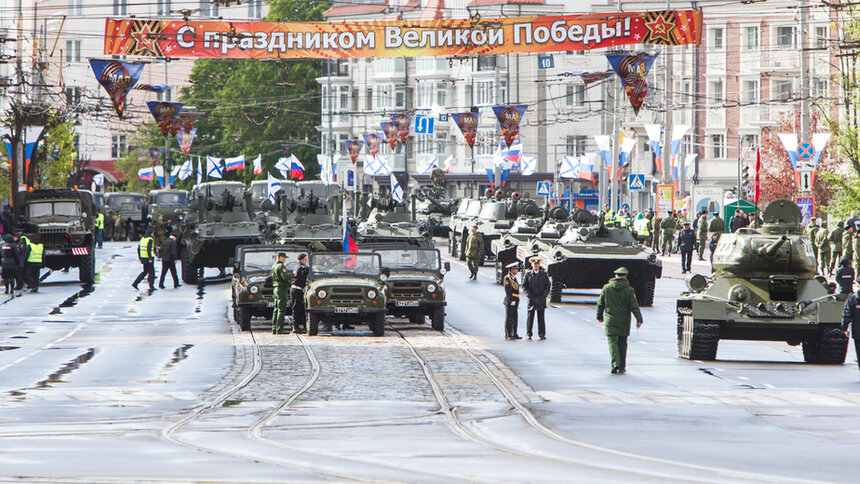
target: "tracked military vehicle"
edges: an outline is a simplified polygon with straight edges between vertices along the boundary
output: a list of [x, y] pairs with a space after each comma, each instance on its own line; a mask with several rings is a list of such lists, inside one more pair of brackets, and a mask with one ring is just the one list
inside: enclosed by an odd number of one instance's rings
[[495, 275], [496, 283], [501, 284], [507, 271], [505, 267], [510, 263], [517, 260], [518, 248], [539, 235], [558, 239], [566, 227], [569, 214], [564, 207], [556, 207], [550, 210], [549, 216], [546, 220], [541, 216], [534, 216], [534, 207], [527, 205], [525, 209], [525, 213], [518, 217], [509, 231], [502, 233], [500, 238], [491, 242], [491, 249], [495, 257]]
[[130, 241], [138, 240], [145, 230], [148, 222], [145, 213], [146, 213], [144, 196], [142, 194], [121, 192], [112, 192], [105, 194], [105, 204], [106, 208], [114, 213], [116, 217], [121, 219], [124, 226], [126, 235]]
[[[601, 221], [596, 225], [571, 226], [562, 238], [549, 248], [532, 253], [540, 258], [551, 279], [550, 302], [561, 302], [563, 288], [600, 289], [612, 278], [615, 270], [625, 266], [630, 272], [628, 278], [641, 306], [649, 306], [653, 304], [656, 279], [662, 278], [662, 263], [658, 260], [655, 252], [639, 243], [628, 228], [615, 225], [604, 225]], [[593, 215], [576, 215], [576, 221], [592, 220]]]
[[457, 210], [451, 217], [448, 233], [449, 255], [465, 261], [465, 254], [463, 248], [471, 227], [480, 213], [485, 200], [476, 198], [465, 198], [460, 200]]
[[450, 225], [452, 215], [457, 208], [458, 200], [444, 198], [444, 188], [440, 187], [422, 187], [415, 190], [412, 202], [414, 204], [415, 222], [418, 226], [420, 230], [429, 233], [433, 236], [446, 236]]
[[261, 243], [261, 233], [257, 224], [251, 220], [245, 208], [244, 185], [240, 182], [219, 181], [200, 184], [192, 189], [188, 215], [180, 223], [179, 253], [182, 266], [182, 280], [188, 284], [196, 284], [202, 276], [205, 266], [222, 269], [227, 265], [228, 259], [234, 256], [236, 247], [240, 245]]
[[789, 200], [777, 200], [768, 205], [763, 215], [763, 226], [758, 230], [745, 228], [721, 236], [713, 256], [714, 274], [710, 277], [694, 274], [687, 278], [689, 290], [677, 302], [677, 336], [679, 357], [709, 361], [715, 358], [720, 339], [784, 341], [791, 345], [802, 344], [804, 358], [807, 363], [841, 364], [845, 361], [848, 339], [841, 330], [843, 303], [836, 298], [835, 285], [817, 274], [813, 247], [801, 229], [802, 214], [796, 204]]
[[568, 215], [567, 220], [563, 222], [553, 220], [552, 212], [550, 218], [535, 237], [530, 238], [527, 242], [516, 247], [516, 255], [517, 259], [524, 267], [528, 267], [529, 259], [537, 255], [542, 251], [548, 250], [557, 244], [571, 242], [577, 238], [572, 232], [566, 239], [561, 239], [567, 235], [569, 229], [573, 228], [586, 227], [598, 224], [598, 218], [590, 212], [574, 207], [573, 212]]
[[478, 264], [483, 265], [486, 260], [494, 260], [495, 255], [492, 250], [492, 242], [500, 238], [502, 234], [509, 232], [515, 221], [521, 214], [529, 218], [539, 218], [541, 212], [535, 201], [528, 199], [521, 199], [519, 194], [515, 192], [508, 196], [500, 189], [493, 199], [484, 201], [477, 218], [466, 224], [464, 233], [458, 236], [457, 244], [461, 258], [465, 259], [464, 251], [467, 239], [472, 226], [477, 226], [477, 230], [483, 237], [484, 253]]
[[93, 214], [94, 210], [93, 199], [90, 193], [67, 188], [53, 188], [16, 193], [14, 204], [14, 231], [22, 233], [31, 240], [35, 240], [36, 235], [44, 246], [42, 266], [55, 270], [75, 267], [79, 268], [79, 280], [83, 283], [93, 283], [95, 275], [95, 245], [92, 231], [94, 222]]
[[433, 244], [431, 233], [420, 230], [417, 224], [412, 219], [411, 215], [403, 211], [386, 212], [374, 207], [367, 220], [360, 222], [357, 229], [359, 243], [402, 243], [424, 248], [431, 248]]

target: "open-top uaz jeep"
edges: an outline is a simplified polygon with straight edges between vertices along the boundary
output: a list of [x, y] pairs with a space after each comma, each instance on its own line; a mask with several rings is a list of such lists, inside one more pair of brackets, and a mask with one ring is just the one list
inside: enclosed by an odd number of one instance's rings
[[250, 329], [251, 317], [260, 317], [271, 319], [274, 306], [273, 285], [269, 277], [271, 269], [277, 259], [277, 252], [285, 252], [287, 256], [284, 264], [291, 278], [298, 263], [298, 256], [307, 251], [301, 247], [278, 245], [242, 245], [237, 247], [233, 261], [232, 295], [234, 318], [244, 332]]
[[381, 256], [383, 270], [388, 270], [385, 282], [387, 289], [387, 314], [397, 317], [407, 317], [412, 324], [424, 324], [426, 315], [430, 317], [432, 329], [439, 331], [444, 329], [446, 299], [443, 284], [443, 275], [450, 270], [450, 263], [446, 262], [444, 268], [441, 264], [439, 250], [422, 248], [403, 244], [399, 246], [385, 245], [368, 247]]
[[308, 317], [308, 335], [318, 334], [320, 322], [337, 323], [367, 322], [374, 335], [382, 336], [384, 332], [386, 301], [380, 254], [371, 252], [318, 252], [310, 255], [310, 273], [305, 294]]
[[95, 267], [95, 248], [92, 230], [94, 222], [93, 215], [93, 201], [90, 193], [67, 188], [52, 188], [16, 193], [14, 206], [15, 230], [21, 232], [32, 240], [37, 233], [44, 248], [42, 266], [55, 270], [73, 267], [79, 268], [79, 280], [83, 283], [94, 283]]

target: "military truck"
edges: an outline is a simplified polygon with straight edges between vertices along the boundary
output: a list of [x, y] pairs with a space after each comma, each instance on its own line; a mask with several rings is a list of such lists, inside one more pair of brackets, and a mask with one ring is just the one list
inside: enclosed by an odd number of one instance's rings
[[196, 284], [202, 276], [205, 267], [224, 269], [229, 258], [234, 256], [236, 247], [240, 245], [261, 243], [261, 235], [258, 225], [251, 221], [245, 208], [244, 185], [240, 182], [219, 181], [196, 185], [191, 192], [191, 197], [188, 214], [180, 224], [179, 254], [182, 265], [182, 279], [188, 284]]
[[298, 256], [306, 251], [303, 247], [276, 245], [241, 245], [236, 248], [235, 257], [229, 261], [233, 267], [232, 286], [232, 304], [234, 319], [243, 331], [250, 330], [251, 318], [256, 316], [271, 320], [274, 306], [273, 286], [270, 277], [271, 268], [277, 260], [277, 252], [285, 252], [287, 256], [284, 264], [291, 276], [298, 263]]
[[159, 215], [163, 215], [165, 222], [178, 221], [184, 214], [187, 210], [189, 203], [189, 192], [185, 190], [169, 189], [161, 189], [157, 190], [149, 190], [147, 197], [147, 204], [146, 206], [147, 214], [153, 221], [157, 220]]
[[843, 304], [835, 293], [835, 284], [816, 274], [816, 261], [811, 243], [801, 230], [802, 213], [794, 202], [783, 199], [769, 203], [763, 214], [763, 225], [760, 229], [742, 228], [733, 233], [722, 234], [713, 255], [714, 274], [710, 276], [694, 274], [686, 278], [689, 290], [677, 300], [677, 334], [679, 357], [701, 360], [715, 360], [720, 340], [784, 341], [791, 345], [802, 344], [804, 360], [809, 363], [840, 364], [845, 361], [848, 339], [841, 330]]
[[599, 221], [598, 225], [570, 227], [562, 238], [550, 248], [537, 253], [551, 280], [550, 302], [561, 302], [563, 289], [568, 288], [597, 289], [602, 288], [613, 276], [614, 270], [625, 266], [630, 272], [628, 278], [641, 307], [653, 305], [656, 280], [662, 277], [662, 262], [658, 260], [656, 253], [638, 242], [627, 227], [607, 226]]
[[318, 334], [320, 323], [359, 323], [366, 322], [375, 336], [383, 336], [387, 301], [384, 282], [386, 277], [381, 265], [381, 255], [370, 252], [317, 252], [310, 255], [308, 286], [305, 292], [308, 321], [308, 334], [312, 336]]
[[443, 284], [444, 274], [450, 271], [450, 263], [446, 262], [442, 265], [438, 249], [420, 248], [406, 244], [395, 245], [379, 244], [362, 245], [361, 250], [370, 250], [381, 255], [383, 269], [389, 270], [385, 283], [387, 291], [387, 313], [392, 316], [408, 318], [411, 324], [424, 324], [428, 316], [434, 329], [441, 332], [444, 328], [446, 299]]
[[143, 194], [122, 192], [113, 192], [105, 194], [105, 207], [118, 217], [122, 219], [126, 235], [129, 240], [138, 240], [145, 231], [148, 223], [146, 216], [144, 198]]
[[77, 267], [80, 282], [89, 284], [94, 282], [95, 274], [95, 240], [92, 232], [94, 225], [94, 207], [91, 193], [68, 188], [51, 188], [16, 193], [13, 210], [15, 230], [34, 240], [36, 235], [44, 246], [42, 266], [55, 270]]
[[518, 260], [518, 248], [537, 238], [543, 241], [555, 240], [559, 239], [566, 229], [568, 224], [567, 219], [570, 213], [563, 207], [555, 207], [549, 211], [548, 219], [531, 215], [532, 211], [528, 209], [528, 213], [517, 218], [510, 230], [502, 234], [500, 238], [491, 242], [491, 249], [495, 256], [495, 279], [497, 284], [502, 284], [503, 279], [507, 272], [506, 265]]
[[473, 223], [481, 212], [481, 208], [485, 200], [474, 198], [463, 198], [460, 202], [456, 212], [452, 215], [449, 227], [448, 235], [449, 255], [465, 261], [465, 254], [463, 250], [465, 246], [465, 241]]

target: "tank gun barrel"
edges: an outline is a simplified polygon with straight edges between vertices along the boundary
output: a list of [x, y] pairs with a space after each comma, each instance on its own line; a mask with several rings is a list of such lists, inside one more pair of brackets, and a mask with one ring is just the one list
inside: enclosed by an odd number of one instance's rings
[[775, 256], [780, 248], [784, 243], [788, 241], [788, 236], [784, 235], [774, 242], [765, 246], [760, 247], [757, 252], [761, 257], [765, 257], [769, 258]]

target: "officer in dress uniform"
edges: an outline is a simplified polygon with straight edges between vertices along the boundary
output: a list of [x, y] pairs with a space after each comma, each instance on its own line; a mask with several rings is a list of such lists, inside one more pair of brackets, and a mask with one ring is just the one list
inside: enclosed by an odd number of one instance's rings
[[289, 286], [289, 274], [284, 264], [287, 256], [285, 252], [277, 252], [277, 260], [272, 267], [271, 272], [271, 277], [273, 285], [274, 307], [272, 319], [272, 334], [278, 334], [283, 333], [287, 299], [287, 290]]
[[303, 253], [297, 257], [298, 265], [294, 272], [294, 277], [290, 289], [290, 293], [291, 309], [293, 321], [293, 331], [296, 333], [305, 333], [305, 304], [304, 293], [309, 273], [309, 268], [307, 265], [307, 254]]
[[519, 295], [519, 284], [516, 278], [519, 269], [518, 262], [512, 262], [506, 266], [508, 272], [504, 279], [503, 283], [505, 290], [504, 304], [506, 309], [505, 328], [505, 336], [506, 340], [516, 340], [523, 339], [517, 334]]

